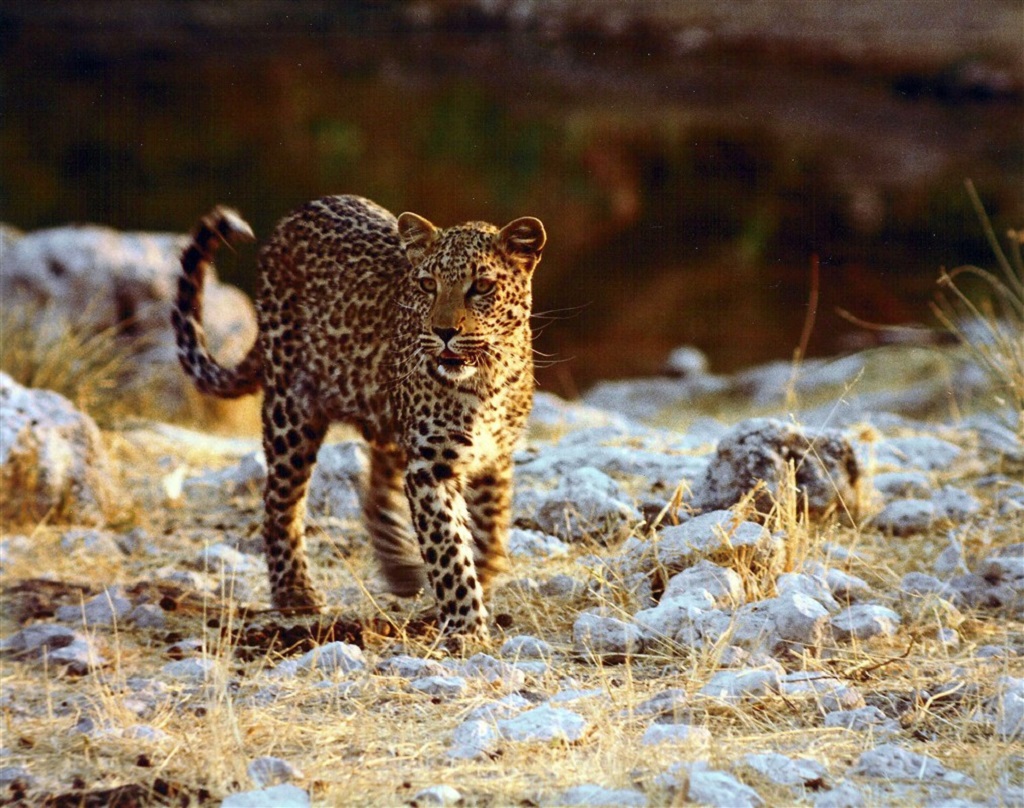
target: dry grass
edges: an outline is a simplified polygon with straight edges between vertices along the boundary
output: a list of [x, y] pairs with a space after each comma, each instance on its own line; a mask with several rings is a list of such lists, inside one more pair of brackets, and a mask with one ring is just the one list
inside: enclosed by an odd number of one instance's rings
[[54, 310], [15, 309], [5, 311], [0, 319], [0, 368], [25, 387], [50, 389], [66, 397], [78, 408], [95, 413], [108, 413], [113, 420], [128, 413], [123, 404], [134, 394], [130, 383], [137, 351], [119, 337], [121, 328], [96, 329], [88, 324], [89, 317], [83, 317], [79, 323], [73, 323]]
[[[589, 584], [571, 596], [546, 598], [527, 586], [500, 584], [492, 609], [513, 622], [482, 649], [495, 654], [506, 636], [530, 633], [551, 643], [560, 657], [544, 675], [529, 675], [519, 691], [539, 701], [568, 689], [596, 692], [563, 705], [587, 718], [591, 730], [577, 744], [506, 744], [493, 760], [452, 762], [445, 755], [455, 729], [475, 707], [506, 695], [507, 689], [475, 678], [457, 698], [419, 694], [398, 678], [369, 673], [322, 682], [320, 676], [274, 677], [283, 654], [272, 649], [250, 661], [238, 655], [238, 627], [271, 619], [271, 615], [243, 614], [211, 596], [198, 607], [168, 612], [166, 630], [142, 630], [129, 626], [87, 629], [110, 664], [97, 673], [74, 679], [34, 663], [2, 663], [4, 765], [24, 765], [49, 792], [70, 792], [76, 780], [92, 790], [158, 781], [175, 784], [198, 801], [253, 787], [246, 774], [247, 763], [263, 754], [282, 757], [304, 772], [298, 783], [323, 805], [394, 805], [408, 802], [420, 788], [444, 782], [458, 787], [469, 805], [545, 804], [573, 785], [595, 782], [610, 788], [643, 788], [652, 805], [673, 803], [657, 780], [672, 764], [700, 760], [738, 775], [771, 804], [810, 803], [815, 795], [774, 785], [738, 761], [748, 753], [775, 752], [819, 760], [839, 779], [859, 754], [881, 742], [875, 735], [824, 727], [822, 699], [814, 694], [772, 695], [732, 704], [698, 694], [720, 668], [726, 644], [698, 649], [660, 642], [615, 664], [578, 655], [572, 644], [572, 623], [583, 609], [596, 608], [625, 617], [638, 608], [630, 583], [582, 561], [584, 555], [616, 555], [595, 541], [574, 547], [568, 557], [543, 562], [515, 559], [509, 579], [546, 579], [563, 572]], [[1024, 786], [1019, 744], [1000, 739], [974, 719], [1002, 675], [1024, 677], [1024, 658], [1009, 656], [982, 664], [975, 655], [982, 644], [1024, 648], [1024, 623], [987, 612], [952, 613], [939, 601], [905, 604], [893, 600], [905, 621], [896, 636], [862, 643], [832, 643], [786, 660], [787, 670], [804, 670], [860, 689], [870, 703], [899, 705], [897, 742], [973, 777], [978, 785], [957, 790], [957, 796], [983, 801], [1008, 786]], [[99, 586], [155, 580], [174, 570], [191, 569], [202, 545], [222, 540], [258, 553], [259, 493], [192, 492], [179, 505], [169, 502], [163, 480], [180, 467], [198, 470], [234, 463], [235, 455], [190, 443], [177, 434], [129, 430], [104, 434], [130, 513], [118, 530], [142, 529], [141, 548], [128, 555], [70, 554], [61, 548], [62, 529], [30, 526], [24, 540], [8, 536], [0, 614], [3, 637], [16, 630], [14, 584], [31, 578]], [[906, 572], [927, 569], [947, 540], [945, 524], [912, 538], [893, 539], [865, 524], [854, 503], [846, 503], [845, 519], [809, 520], [791, 469], [765, 519], [770, 531], [785, 533], [785, 551], [776, 570], [737, 565], [749, 598], [772, 597], [775, 574], [817, 559], [862, 577], [885, 599]], [[371, 560], [359, 525], [327, 522], [310, 533], [315, 570], [340, 615], [366, 624], [386, 617], [398, 623], [394, 633], [363, 635], [368, 664], [400, 652], [444, 659], [431, 637], [411, 633], [405, 621], [428, 603], [395, 602], [375, 589]], [[640, 703], [667, 688], [684, 688], [689, 698], [680, 717], [711, 730], [712, 744], [640, 745], [652, 718], [637, 711]], [[981, 557], [1024, 534], [1021, 515], [997, 515], [987, 487], [974, 489], [986, 508], [958, 532], [967, 552]], [[208, 678], [200, 682], [167, 679], [161, 672], [173, 637], [202, 640], [200, 656], [214, 663]], [[936, 471], [933, 482], [968, 486], [984, 470], [968, 465]], [[163, 682], [159, 696], [148, 705], [135, 692], [139, 677]], [[124, 736], [123, 730], [142, 723], [167, 734], [156, 741]], [[254, 602], [266, 601], [263, 575], [251, 575]], [[940, 642], [939, 628], [956, 628], [959, 645]], [[846, 559], [829, 558], [832, 545], [856, 551]], [[100, 731], [75, 731], [85, 717]], [[753, 496], [736, 513], [753, 508]]]
[[152, 346], [131, 331], [131, 324], [128, 320], [115, 327], [96, 328], [87, 311], [73, 323], [54, 309], [25, 307], [5, 310], [0, 318], [0, 369], [24, 386], [52, 390], [64, 396], [78, 408], [89, 413], [102, 427], [117, 428], [127, 423], [145, 419], [184, 424], [224, 434], [256, 434], [259, 430], [259, 396], [249, 396], [239, 400], [226, 401], [198, 394], [177, 367], [154, 367], [145, 354]]
[[[998, 265], [998, 273], [973, 266], [965, 266], [940, 274], [939, 285], [945, 293], [932, 308], [942, 323], [965, 344], [974, 358], [993, 380], [1003, 397], [998, 400], [1001, 405], [1008, 405], [1017, 418], [1016, 430], [1024, 436], [1024, 259], [1021, 248], [1024, 243], [1024, 231], [1011, 230], [1006, 235], [1008, 250], [1004, 251], [972, 182], [967, 181], [967, 189]], [[964, 292], [964, 281], [979, 278], [987, 294], [977, 301]]]

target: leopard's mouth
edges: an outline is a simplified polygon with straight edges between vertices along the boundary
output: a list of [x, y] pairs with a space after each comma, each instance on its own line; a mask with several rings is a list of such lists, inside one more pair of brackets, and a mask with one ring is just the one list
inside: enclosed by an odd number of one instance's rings
[[438, 359], [440, 364], [445, 367], [452, 368], [459, 368], [469, 364], [468, 358], [462, 355], [456, 353], [445, 347], [439, 355]]

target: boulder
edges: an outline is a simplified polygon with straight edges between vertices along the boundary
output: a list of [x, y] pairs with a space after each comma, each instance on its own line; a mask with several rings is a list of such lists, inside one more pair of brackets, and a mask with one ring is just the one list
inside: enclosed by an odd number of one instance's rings
[[755, 497], [756, 510], [765, 515], [780, 498], [780, 487], [785, 484], [787, 464], [794, 466], [799, 508], [806, 502], [809, 515], [820, 517], [836, 511], [858, 511], [860, 470], [852, 445], [840, 432], [830, 429], [802, 429], [775, 419], [754, 418], [741, 422], [723, 437], [702, 479], [696, 484], [692, 505], [703, 511], [730, 508], [763, 482], [765, 486]]
[[0, 373], [0, 518], [16, 522], [37, 521], [45, 517], [51, 522], [62, 522], [83, 525], [103, 525], [110, 514], [115, 497], [108, 468], [107, 458], [98, 427], [89, 416], [76, 410], [68, 400], [54, 392], [23, 387], [5, 374]]
[[[56, 322], [87, 334], [116, 331], [128, 354], [134, 356], [133, 381], [158, 390], [171, 409], [185, 405], [191, 394], [191, 383], [179, 369], [174, 338], [170, 324], [170, 308], [176, 293], [180, 254], [189, 242], [188, 236], [174, 234], [124, 233], [98, 226], [68, 226], [37, 231], [6, 241], [0, 278], [0, 298], [5, 315], [15, 311], [26, 316], [25, 328], [53, 327]], [[204, 324], [212, 351], [225, 365], [238, 362], [254, 342], [257, 330], [254, 305], [242, 291], [219, 282], [213, 269], [207, 275], [204, 298]]]

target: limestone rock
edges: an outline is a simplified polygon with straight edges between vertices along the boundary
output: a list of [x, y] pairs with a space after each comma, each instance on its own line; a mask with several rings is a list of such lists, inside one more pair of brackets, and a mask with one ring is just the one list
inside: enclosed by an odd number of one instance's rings
[[364, 444], [356, 441], [346, 441], [326, 445], [321, 448], [309, 483], [308, 505], [311, 511], [328, 514], [341, 518], [359, 519], [361, 511], [360, 496], [367, 483], [369, 461]]
[[894, 611], [886, 607], [874, 604], [857, 604], [832, 617], [831, 624], [835, 637], [841, 641], [853, 640], [865, 640], [878, 635], [893, 636], [901, 622], [900, 616]]
[[[0, 300], [5, 311], [31, 312], [36, 318], [35, 327], [45, 329], [60, 320], [90, 334], [121, 328], [118, 337], [138, 360], [133, 364], [139, 381], [180, 405], [191, 395], [191, 383], [179, 369], [169, 311], [176, 293], [179, 258], [189, 237], [175, 234], [123, 233], [99, 226], [69, 226], [29, 232], [5, 248], [0, 284]], [[236, 288], [220, 283], [212, 267], [207, 275], [204, 297], [204, 326], [213, 353], [227, 366], [238, 362], [254, 342], [257, 328], [254, 306], [247, 296]]]
[[579, 616], [573, 625], [573, 639], [577, 652], [587, 657], [592, 656], [602, 657], [626, 655], [639, 652], [642, 646], [641, 630], [636, 626], [613, 617], [587, 612]]
[[853, 448], [848, 440], [838, 431], [829, 429], [801, 429], [778, 420], [756, 418], [741, 422], [722, 438], [702, 480], [695, 484], [694, 507], [706, 511], [731, 507], [763, 481], [768, 487], [754, 498], [758, 509], [765, 514], [769, 512], [785, 479], [786, 464], [794, 464], [800, 507], [806, 499], [808, 511], [813, 517], [844, 509], [856, 512], [859, 499], [858, 488], [861, 474]]
[[611, 789], [595, 784], [583, 784], [573, 787], [562, 793], [553, 804], [560, 806], [608, 806], [614, 808], [642, 808], [648, 805], [647, 797], [641, 792], [631, 789]]
[[892, 780], [930, 781], [954, 785], [973, 785], [973, 780], [966, 775], [947, 768], [934, 758], [912, 752], [895, 744], [886, 743], [861, 754], [849, 773], [865, 777]]
[[26, 389], [5, 374], [0, 373], [0, 518], [14, 522], [37, 521], [46, 516], [51, 522], [69, 522], [81, 525], [103, 525], [109, 516], [116, 497], [98, 427], [89, 416], [76, 410], [68, 400], [53, 391]]
[[503, 739], [513, 742], [549, 742], [553, 741], [576, 742], [585, 735], [589, 727], [587, 720], [582, 716], [569, 710], [542, 705], [512, 718], [502, 719], [497, 722], [498, 731]]

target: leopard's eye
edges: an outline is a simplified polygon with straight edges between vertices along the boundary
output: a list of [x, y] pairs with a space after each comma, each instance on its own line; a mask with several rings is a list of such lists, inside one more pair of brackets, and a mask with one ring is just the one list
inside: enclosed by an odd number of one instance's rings
[[437, 282], [435, 278], [428, 276], [419, 278], [418, 282], [420, 287], [424, 292], [433, 293], [437, 291]]
[[493, 291], [495, 287], [495, 283], [492, 279], [486, 278], [477, 278], [473, 283], [469, 289], [468, 296], [483, 296], [488, 294]]

